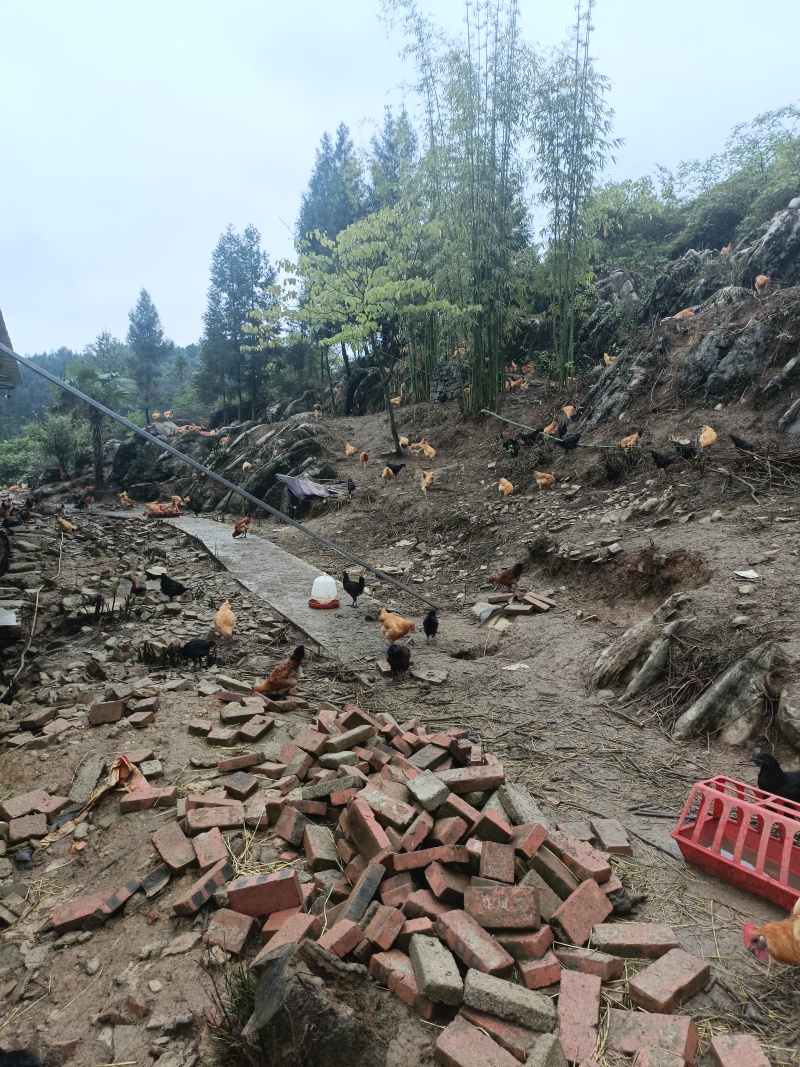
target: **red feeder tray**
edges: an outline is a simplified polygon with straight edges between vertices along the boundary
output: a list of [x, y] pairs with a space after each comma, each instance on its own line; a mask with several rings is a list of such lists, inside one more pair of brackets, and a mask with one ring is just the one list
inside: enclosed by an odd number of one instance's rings
[[677, 828], [671, 833], [686, 860], [722, 880], [767, 899], [790, 912], [800, 894], [800, 805], [724, 776], [718, 776], [694, 785], [683, 811]]

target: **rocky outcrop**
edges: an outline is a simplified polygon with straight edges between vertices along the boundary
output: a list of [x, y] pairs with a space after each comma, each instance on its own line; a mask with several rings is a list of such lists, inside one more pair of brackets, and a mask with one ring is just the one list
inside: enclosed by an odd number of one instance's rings
[[759, 373], [761, 361], [767, 346], [766, 330], [760, 321], [752, 319], [737, 338], [731, 327], [716, 327], [703, 337], [695, 349], [685, 361], [678, 377], [677, 383], [680, 391], [695, 392], [703, 389], [709, 396], [724, 397], [753, 380]]
[[728, 283], [722, 271], [715, 270], [715, 258], [717, 254], [709, 250], [699, 251], [690, 249], [674, 262], [656, 282], [650, 297], [638, 315], [638, 323], [643, 324], [657, 317], [672, 316], [687, 308], [697, 305]]
[[691, 599], [685, 592], [672, 595], [649, 617], [630, 628], [600, 655], [594, 667], [594, 683], [597, 688], [608, 688], [627, 683], [624, 699], [630, 698], [641, 693], [657, 681], [667, 665], [671, 640], [694, 621]]
[[778, 728], [787, 741], [796, 748], [800, 750], [800, 684], [796, 681], [782, 689], [777, 716]]
[[782, 285], [791, 285], [800, 281], [800, 196], [792, 199], [786, 209], [776, 213], [760, 234], [754, 244], [737, 254], [743, 262], [743, 279], [745, 284], [752, 286], [756, 276], [760, 274], [770, 275], [774, 279], [780, 279]]

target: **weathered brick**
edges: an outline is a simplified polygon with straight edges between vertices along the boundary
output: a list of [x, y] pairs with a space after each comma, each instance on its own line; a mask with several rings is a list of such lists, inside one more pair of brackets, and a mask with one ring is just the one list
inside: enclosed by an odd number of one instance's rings
[[151, 711], [136, 711], [127, 717], [127, 721], [129, 725], [135, 728], [143, 728], [151, 724], [155, 721], [155, 714]]
[[709, 1053], [716, 1067], [769, 1067], [769, 1061], [763, 1052], [756, 1038], [751, 1035], [717, 1035], [710, 1042]]
[[507, 975], [514, 966], [514, 958], [465, 911], [453, 910], [437, 917], [435, 932], [467, 966], [486, 973], [497, 975]]
[[432, 828], [430, 834], [431, 839], [434, 843], [443, 845], [456, 844], [464, 835], [468, 828], [466, 822], [457, 816], [447, 818], [437, 819]]
[[561, 859], [548, 849], [546, 845], [542, 845], [532, 857], [530, 861], [530, 869], [536, 872], [561, 899], [565, 900], [577, 889], [580, 882], [566, 866]]
[[479, 872], [480, 876], [513, 885], [515, 878], [515, 850], [513, 844], [504, 844], [489, 840], [484, 840], [482, 844]]
[[433, 770], [443, 764], [447, 759], [449, 755], [448, 749], [432, 744], [427, 744], [419, 748], [409, 759], [410, 763], [422, 771], [427, 770]]
[[641, 1048], [659, 1048], [679, 1056], [690, 1064], [694, 1062], [698, 1039], [697, 1029], [692, 1019], [686, 1016], [674, 1016], [642, 1012], [634, 1012], [611, 1008], [608, 1014], [608, 1028], [606, 1043], [608, 1050], [634, 1056]]
[[628, 990], [631, 1001], [648, 1011], [670, 1014], [707, 985], [711, 975], [710, 964], [676, 947], [669, 951], [630, 980]]
[[42, 806], [47, 804], [50, 799], [50, 794], [42, 789], [37, 789], [7, 799], [0, 804], [0, 818], [5, 821], [10, 821], [24, 816], [35, 811], [43, 812]]
[[534, 1047], [540, 1035], [518, 1025], [462, 1005], [459, 1011], [459, 1015], [475, 1026], [489, 1034], [496, 1043], [512, 1055], [520, 1062], [525, 1063], [528, 1056]]
[[48, 821], [52, 821], [55, 816], [70, 804], [69, 797], [52, 796], [48, 796], [47, 800], [37, 804], [35, 810], [39, 813], [43, 814], [47, 817]]
[[443, 864], [466, 864], [469, 860], [469, 854], [465, 846], [452, 845], [448, 846], [438, 846], [395, 856], [393, 861], [395, 872], [424, 868], [435, 862]]
[[440, 915], [453, 909], [451, 905], [438, 899], [428, 889], [422, 889], [411, 893], [403, 904], [402, 909], [407, 918], [425, 917], [435, 919]]
[[561, 898], [557, 896], [536, 871], [528, 870], [519, 882], [519, 885], [537, 889], [540, 914], [543, 921], [549, 923], [553, 914], [562, 904]]
[[378, 823], [372, 811], [366, 802], [356, 797], [350, 803], [348, 809], [348, 825], [352, 839], [359, 851], [367, 861], [390, 854], [391, 849], [390, 843], [384, 830]]
[[592, 818], [591, 826], [597, 839], [598, 846], [606, 853], [616, 855], [631, 856], [633, 852], [625, 827], [618, 821], [613, 819]]
[[543, 925], [540, 929], [528, 931], [522, 930], [518, 932], [495, 931], [493, 935], [500, 944], [518, 961], [535, 960], [543, 957], [553, 943], [552, 929], [547, 925]]
[[435, 923], [431, 918], [425, 917], [417, 917], [419, 918], [407, 919], [406, 918], [397, 936], [396, 943], [397, 948], [405, 952], [407, 951], [411, 936], [417, 933], [428, 936], [435, 935]]
[[108, 894], [102, 890], [91, 895], [80, 897], [76, 900], [57, 905], [52, 912], [52, 921], [57, 936], [73, 930], [94, 929], [100, 924], [94, 916], [98, 908], [102, 907]]
[[189, 720], [188, 727], [189, 734], [203, 736], [207, 735], [213, 727], [212, 721], [198, 716], [194, 716]]
[[225, 774], [250, 768], [256, 766], [262, 761], [263, 757], [262, 753], [258, 752], [247, 752], [235, 756], [227, 757], [217, 762], [217, 769], [221, 774]]
[[[686, 1067], [686, 1062], [683, 1058], [663, 1049], [655, 1048], [642, 1047], [637, 1054], [633, 1062], [632, 1067]], [[580, 1067], [586, 1067], [585, 1064]]]
[[548, 834], [547, 847], [556, 854], [574, 875], [581, 881], [591, 878], [600, 883], [608, 880], [612, 872], [608, 860], [588, 844], [560, 831], [552, 831]]
[[207, 871], [184, 893], [171, 903], [174, 914], [183, 916], [194, 914], [205, 904], [209, 901], [216, 891], [222, 887], [234, 875], [234, 869], [229, 859], [224, 859]]
[[286, 767], [285, 763], [267, 761], [257, 764], [251, 768], [253, 773], [260, 774], [270, 779], [277, 780], [283, 777], [285, 773]]
[[193, 838], [191, 842], [195, 852], [198, 864], [204, 872], [228, 857], [228, 851], [219, 829], [215, 827], [210, 830]]
[[479, 1028], [461, 1015], [457, 1015], [447, 1028], [441, 1031], [435, 1044], [434, 1055], [437, 1062], [445, 1067], [517, 1067], [518, 1060]]
[[364, 930], [364, 937], [381, 950], [389, 950], [397, 938], [406, 921], [402, 912], [398, 909], [383, 905], [379, 905], [374, 916]]
[[318, 943], [322, 948], [336, 956], [342, 958], [354, 949], [364, 939], [364, 933], [356, 923], [346, 919], [340, 919], [327, 931], [319, 937]]
[[92, 704], [89, 713], [89, 721], [90, 725], [96, 725], [119, 722], [123, 716], [126, 704], [124, 700], [109, 701]]
[[189, 794], [185, 799], [187, 812], [199, 808], [205, 808], [223, 806], [239, 811], [243, 811], [243, 806], [241, 802], [232, 798], [228, 798], [222, 789], [216, 789], [203, 794]]
[[241, 955], [248, 941], [253, 934], [257, 926], [256, 920], [226, 908], [221, 908], [212, 912], [209, 918], [208, 927], [203, 937], [205, 944], [216, 945], [226, 951], [236, 955]]
[[478, 820], [471, 829], [470, 836], [482, 841], [489, 841], [497, 843], [506, 844], [512, 841], [512, 828], [503, 815], [491, 808], [485, 808]]
[[130, 791], [120, 798], [120, 812], [126, 813], [154, 808], [164, 808], [173, 806], [177, 799], [177, 787], [171, 786], [160, 788], [148, 786], [143, 786]]
[[171, 822], [161, 827], [151, 835], [151, 840], [156, 850], [173, 873], [182, 873], [197, 860], [196, 853], [193, 844], [184, 834], [177, 822]]
[[522, 856], [529, 861], [547, 839], [547, 830], [541, 825], [522, 824], [513, 827], [511, 841], [517, 854]]
[[438, 809], [448, 797], [450, 789], [440, 780], [438, 776], [429, 770], [425, 770], [408, 779], [407, 783], [409, 792], [414, 799], [425, 811], [432, 812]]
[[505, 776], [502, 766], [494, 765], [455, 768], [448, 770], [438, 770], [434, 772], [439, 779], [446, 784], [451, 792], [461, 795], [467, 793], [489, 791], [497, 788], [505, 782]]
[[394, 798], [381, 790], [370, 785], [358, 792], [358, 797], [368, 804], [380, 824], [384, 826], [390, 826], [403, 832], [417, 817], [417, 811], [413, 806]]
[[[551, 924], [559, 930], [565, 940], [579, 946], [585, 945], [592, 934], [593, 928], [604, 921], [613, 912], [613, 907], [594, 879], [586, 879], [552, 915]], [[595, 940], [594, 947], [601, 947]]]
[[613, 955], [629, 958], [657, 959], [669, 951], [681, 947], [671, 927], [664, 924], [632, 923], [605, 924], [600, 920], [592, 932], [592, 947]]
[[335, 736], [327, 736], [325, 750], [329, 752], [336, 752], [351, 749], [372, 737], [378, 732], [375, 726], [366, 724], [368, 725], [358, 726], [353, 728]]
[[441, 818], [458, 817], [464, 820], [468, 827], [474, 825], [480, 818], [481, 813], [478, 809], [467, 803], [465, 799], [451, 792], [436, 813], [437, 818]]
[[564, 968], [599, 977], [603, 983], [621, 978], [624, 972], [624, 963], [622, 959], [603, 952], [579, 948], [557, 948], [555, 953]]
[[373, 860], [368, 864], [355, 882], [342, 910], [342, 917], [355, 922], [359, 922], [373, 899], [381, 884], [385, 874], [385, 866]]
[[382, 903], [391, 906], [402, 906], [411, 894], [416, 890], [417, 886], [410, 872], [402, 872], [396, 875], [383, 879], [379, 888], [379, 896]]
[[[541, 1036], [526, 1061], [526, 1067], [568, 1067], [567, 1061], [559, 1039], [555, 1035], [547, 1033]], [[592, 1067], [592, 1063], [585, 1063], [581, 1067]]]
[[539, 989], [560, 983], [562, 968], [554, 952], [548, 951], [540, 959], [519, 961], [518, 965], [523, 984], [529, 989]]
[[549, 997], [499, 978], [470, 969], [467, 973], [464, 985], [464, 1003], [469, 1007], [492, 1014], [539, 1032], [550, 1032], [556, 1027], [556, 1011]]
[[435, 1002], [458, 1006], [463, 1000], [463, 983], [455, 959], [448, 949], [437, 938], [416, 934], [410, 940], [409, 950], [419, 991], [424, 996]]
[[220, 727], [213, 727], [206, 736], [206, 740], [209, 745], [220, 747], [231, 747], [234, 743], [239, 729], [234, 728]]
[[43, 814], [30, 814], [11, 820], [8, 825], [8, 839], [11, 844], [26, 841], [32, 838], [42, 838], [48, 834], [47, 817]]
[[186, 819], [187, 832], [192, 835], [209, 830], [215, 827], [221, 830], [228, 830], [242, 827], [244, 820], [244, 810], [241, 804], [238, 808], [226, 805], [220, 806], [187, 810]]
[[534, 929], [540, 925], [537, 890], [522, 886], [509, 886], [481, 887], [471, 886], [464, 893], [464, 909], [477, 920], [480, 925], [487, 928], [512, 929]]
[[401, 843], [404, 850], [409, 852], [414, 851], [423, 843], [430, 834], [434, 825], [434, 819], [430, 813], [424, 811], [410, 824], [403, 837]]
[[563, 971], [561, 980], [558, 1003], [559, 1035], [563, 1050], [568, 1060], [578, 1062], [591, 1056], [596, 1045], [600, 1011], [601, 980], [598, 976], [580, 973], [575, 971]]
[[321, 755], [326, 750], [326, 745], [330, 735], [308, 728], [301, 731], [293, 740], [294, 745], [305, 752], [315, 756]]
[[425, 875], [431, 890], [437, 898], [448, 903], [461, 903], [464, 893], [470, 884], [469, 876], [451, 867], [434, 862], [425, 869]]
[[259, 780], [252, 775], [241, 772], [236, 772], [223, 780], [223, 785], [229, 795], [235, 799], [244, 800], [258, 789], [259, 784]]
[[284, 910], [303, 903], [303, 897], [297, 872], [296, 870], [286, 870], [267, 875], [237, 878], [228, 885], [228, 900], [231, 907], [236, 911], [253, 916], [267, 915], [274, 911]]
[[313, 872], [329, 869], [339, 869], [338, 856], [332, 836], [328, 829], [307, 821], [304, 829], [303, 838], [303, 845], [309, 869]]

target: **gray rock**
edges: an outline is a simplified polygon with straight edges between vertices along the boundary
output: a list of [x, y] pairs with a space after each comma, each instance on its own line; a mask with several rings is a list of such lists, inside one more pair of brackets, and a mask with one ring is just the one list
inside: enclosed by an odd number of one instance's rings
[[427, 811], [435, 811], [447, 798], [450, 791], [447, 785], [440, 780], [433, 772], [427, 770], [407, 782], [408, 791], [416, 801]]
[[531, 824], [540, 824], [549, 829], [550, 825], [546, 817], [534, 800], [525, 786], [515, 783], [506, 783], [499, 787], [497, 794], [504, 810], [508, 817], [514, 825]]
[[782, 734], [790, 744], [800, 750], [800, 684], [795, 680], [784, 688], [781, 693], [777, 716], [778, 726]]
[[540, 1037], [535, 1046], [525, 1061], [525, 1067], [568, 1067], [568, 1063], [559, 1039], [552, 1034], [545, 1034]]
[[463, 999], [464, 987], [454, 955], [436, 938], [414, 933], [410, 941], [409, 951], [418, 987], [421, 994], [436, 1002], [456, 1006], [460, 1005]]
[[470, 1007], [502, 1018], [538, 1032], [550, 1032], [554, 1030], [557, 1022], [556, 1009], [548, 996], [470, 968], [464, 983], [464, 1003]]
[[761, 322], [754, 319], [749, 322], [729, 351], [722, 359], [714, 372], [710, 374], [706, 382], [707, 391], [712, 396], [724, 396], [740, 386], [753, 380], [759, 372], [761, 360], [767, 345], [766, 329]]

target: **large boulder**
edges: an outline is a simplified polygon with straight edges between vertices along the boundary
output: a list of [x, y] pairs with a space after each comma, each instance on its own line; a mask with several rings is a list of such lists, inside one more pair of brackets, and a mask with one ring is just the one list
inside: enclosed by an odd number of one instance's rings
[[679, 391], [693, 392], [703, 389], [711, 396], [724, 396], [754, 379], [759, 372], [761, 359], [766, 349], [766, 332], [762, 323], [754, 318], [737, 337], [731, 327], [717, 327], [704, 335], [694, 350], [686, 359], [677, 380]]
[[603, 651], [594, 666], [594, 683], [597, 688], [612, 688], [626, 683], [625, 699], [637, 695], [656, 682], [667, 665], [670, 643], [674, 637], [694, 621], [690, 596], [685, 593], [676, 593], [671, 596], [650, 616], [631, 627], [609, 647]]
[[795, 681], [785, 687], [781, 693], [777, 716], [777, 722], [781, 733], [787, 741], [796, 748], [800, 750], [800, 682]]
[[800, 279], [800, 196], [790, 201], [786, 208], [776, 213], [751, 246], [742, 250], [740, 255], [744, 263], [744, 282], [752, 286], [756, 275], [765, 274], [779, 279], [783, 285], [796, 284]]

